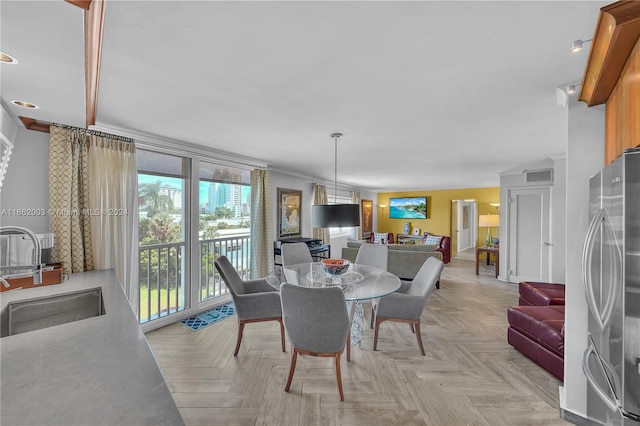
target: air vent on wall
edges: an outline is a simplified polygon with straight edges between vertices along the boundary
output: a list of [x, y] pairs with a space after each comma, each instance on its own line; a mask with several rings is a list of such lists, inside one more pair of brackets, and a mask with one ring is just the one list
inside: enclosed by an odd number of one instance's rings
[[544, 183], [553, 181], [552, 169], [548, 169], [546, 170], [541, 170], [531, 171], [525, 170], [524, 172], [526, 176], [526, 184], [533, 183]]

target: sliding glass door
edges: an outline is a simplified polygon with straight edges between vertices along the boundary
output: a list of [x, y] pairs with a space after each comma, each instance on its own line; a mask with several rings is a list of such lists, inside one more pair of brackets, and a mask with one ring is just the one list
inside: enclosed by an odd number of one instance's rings
[[140, 323], [144, 323], [171, 315], [184, 310], [189, 306], [187, 279], [188, 234], [189, 212], [189, 159], [166, 154], [142, 150], [138, 150], [137, 159], [138, 166], [139, 210], [139, 257]]
[[139, 197], [139, 269], [140, 313], [139, 322], [148, 330], [174, 321], [171, 316], [177, 314], [181, 318], [227, 301], [230, 297], [226, 286], [215, 269], [213, 261], [220, 256], [226, 256], [244, 280], [250, 278], [250, 222], [251, 202], [250, 169], [203, 159], [197, 156], [187, 156], [166, 152], [158, 152], [141, 148], [137, 152]]
[[213, 261], [219, 256], [223, 255], [227, 257], [243, 279], [249, 279], [250, 257], [250, 211], [251, 191], [249, 170], [208, 162], [199, 162], [199, 207], [200, 211], [199, 222], [199, 237], [200, 263], [199, 298], [201, 302], [228, 295], [228, 290], [215, 270]]

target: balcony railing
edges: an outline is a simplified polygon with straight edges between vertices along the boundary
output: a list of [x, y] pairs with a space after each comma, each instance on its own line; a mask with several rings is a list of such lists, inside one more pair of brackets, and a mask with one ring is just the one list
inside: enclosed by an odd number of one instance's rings
[[184, 256], [185, 250], [185, 242], [151, 245], [139, 247], [139, 295], [140, 305], [139, 322], [142, 323], [167, 316], [185, 309], [185, 287], [184, 278], [185, 260]]
[[200, 289], [199, 294], [201, 302], [228, 294], [228, 289], [215, 269], [214, 262], [216, 258], [223, 255], [227, 257], [238, 273], [243, 280], [249, 279], [250, 271], [250, 235], [236, 235], [236, 236], [203, 240], [200, 241]]
[[[191, 305], [187, 299], [189, 293], [185, 281], [185, 268], [188, 263], [185, 257], [185, 242], [159, 244], [139, 247], [139, 289], [140, 311], [139, 323], [144, 323], [182, 311]], [[200, 264], [198, 302], [205, 302], [228, 294], [228, 289], [214, 267], [214, 260], [222, 254], [228, 258], [243, 280], [250, 278], [250, 238], [248, 234], [199, 241]]]

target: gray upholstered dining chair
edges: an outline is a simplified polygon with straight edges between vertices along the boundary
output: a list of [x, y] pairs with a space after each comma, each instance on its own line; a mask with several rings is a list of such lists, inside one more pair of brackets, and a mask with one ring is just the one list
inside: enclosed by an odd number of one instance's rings
[[[356, 256], [355, 263], [365, 265], [376, 267], [385, 270], [388, 268], [388, 259], [389, 249], [387, 244], [378, 244], [362, 243], [359, 248]], [[373, 299], [371, 302], [371, 326], [372, 328], [375, 314], [374, 310], [374, 306], [380, 299]]]
[[303, 263], [309, 263], [313, 261], [309, 248], [306, 243], [302, 242], [296, 243], [286, 243], [282, 244], [281, 249], [282, 264], [284, 266]]
[[247, 323], [270, 321], [278, 321], [280, 325], [282, 352], [285, 352], [285, 339], [280, 297], [279, 292], [269, 285], [265, 279], [260, 279], [243, 281], [239, 276], [237, 272], [229, 261], [227, 257], [221, 256], [214, 261], [215, 266], [225, 283], [231, 294], [235, 307], [239, 325], [237, 339], [234, 356], [237, 356], [241, 343], [244, 328]]
[[420, 318], [430, 294], [434, 289], [439, 279], [444, 266], [442, 261], [434, 257], [429, 257], [419, 270], [406, 293], [396, 292], [381, 298], [377, 303], [374, 303], [373, 310], [375, 314], [375, 325], [373, 350], [377, 350], [377, 343], [380, 324], [385, 321], [405, 322], [410, 324], [412, 330], [416, 335], [419, 347], [423, 357], [425, 354], [420, 327]]
[[344, 401], [340, 364], [340, 357], [344, 351], [350, 326], [350, 322], [343, 291], [337, 287], [318, 288], [298, 286], [288, 283], [283, 283], [280, 288], [283, 317], [286, 330], [292, 345], [292, 355], [290, 369], [284, 391], [289, 392], [294, 373], [298, 354], [322, 357], [334, 357], [337, 383], [341, 402]]
[[388, 263], [388, 254], [389, 250], [387, 245], [362, 243], [359, 248], [356, 256], [355, 263], [365, 265], [376, 267], [387, 271]]

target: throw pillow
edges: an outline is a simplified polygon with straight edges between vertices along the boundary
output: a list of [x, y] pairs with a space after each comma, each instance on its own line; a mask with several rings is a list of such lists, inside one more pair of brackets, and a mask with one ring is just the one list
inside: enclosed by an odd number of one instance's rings
[[442, 236], [431, 235], [427, 235], [423, 240], [423, 244], [430, 245], [435, 245], [439, 247], [441, 242]]
[[383, 233], [375, 232], [374, 235], [374, 244], [380, 244], [382, 243], [382, 239], [386, 239], [385, 240], [388, 238], [388, 234], [387, 233]]

